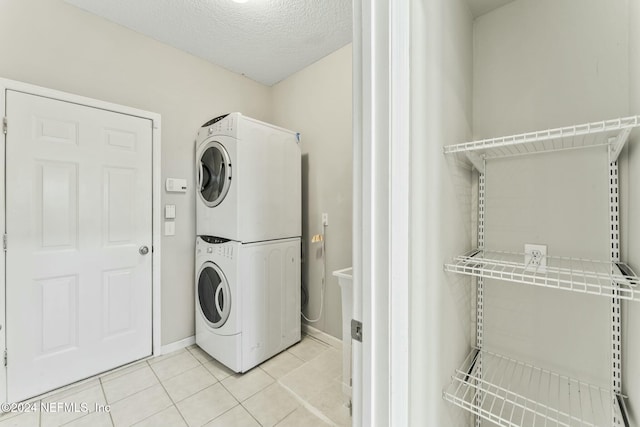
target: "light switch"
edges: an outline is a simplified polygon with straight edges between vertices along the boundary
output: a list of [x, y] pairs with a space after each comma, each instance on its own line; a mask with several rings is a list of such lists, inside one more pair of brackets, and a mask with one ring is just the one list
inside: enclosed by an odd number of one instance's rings
[[173, 221], [165, 221], [164, 226], [165, 224], [165, 228], [164, 232], [165, 236], [171, 236], [175, 235], [175, 222]]
[[176, 212], [175, 205], [171, 205], [167, 204], [166, 206], [165, 204], [165, 219], [175, 219], [176, 215]]

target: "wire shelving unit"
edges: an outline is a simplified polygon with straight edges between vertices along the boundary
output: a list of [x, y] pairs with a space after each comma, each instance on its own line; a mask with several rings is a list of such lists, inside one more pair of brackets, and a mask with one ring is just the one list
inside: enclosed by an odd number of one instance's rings
[[504, 427], [525, 426], [603, 427], [611, 425], [612, 417], [624, 419], [626, 412], [623, 399], [609, 390], [504, 356], [474, 348], [460, 368], [456, 370], [449, 385], [443, 393], [444, 399], [482, 418]]
[[613, 144], [612, 138], [625, 137], [626, 131], [640, 126], [640, 115], [616, 119], [532, 132], [500, 137], [477, 140], [443, 147], [445, 154], [471, 152], [476, 152], [484, 155], [486, 159], [533, 154], [548, 151], [555, 151]]
[[575, 258], [545, 256], [546, 266], [536, 266], [524, 262], [526, 254], [510, 252], [482, 250], [474, 250], [468, 253], [455, 257], [450, 263], [445, 264], [446, 271], [479, 277], [501, 280], [510, 282], [603, 296], [611, 299], [611, 292], [615, 290], [619, 292], [619, 298], [625, 300], [640, 301], [640, 279], [629, 266], [623, 263], [617, 263]]
[[481, 161], [507, 157], [530, 155], [540, 153], [601, 146], [609, 146], [612, 155], [612, 161], [615, 161], [629, 137], [632, 130], [640, 125], [640, 115], [622, 118], [526, 133], [494, 138], [476, 140], [444, 147], [444, 154], [464, 154], [473, 165], [480, 173], [484, 173], [484, 167]]
[[[445, 271], [476, 277], [476, 347], [459, 369], [455, 371], [450, 384], [443, 392], [444, 399], [476, 415], [475, 426], [482, 427], [482, 419], [504, 427], [564, 426], [569, 427], [630, 427], [622, 391], [622, 377], [621, 300], [640, 301], [640, 279], [631, 268], [620, 260], [620, 242], [618, 158], [633, 129], [640, 126], [640, 115], [503, 137], [478, 140], [444, 147], [444, 153], [450, 155], [464, 155], [478, 172], [478, 248], [455, 258], [444, 265]], [[485, 221], [486, 171], [487, 161], [493, 159], [600, 146], [605, 146], [609, 167], [608, 185], [609, 227], [611, 260], [597, 261], [578, 258], [545, 256], [544, 262], [533, 266], [526, 254], [485, 249]], [[604, 297], [610, 301], [611, 345], [610, 388], [602, 388], [513, 359], [486, 351], [483, 347], [484, 339], [484, 279], [494, 279], [516, 283]]]

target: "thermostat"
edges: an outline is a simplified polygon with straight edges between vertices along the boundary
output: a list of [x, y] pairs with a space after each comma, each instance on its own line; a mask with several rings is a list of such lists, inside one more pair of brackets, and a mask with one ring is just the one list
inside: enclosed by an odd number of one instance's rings
[[187, 183], [186, 179], [168, 178], [167, 177], [166, 184], [166, 191], [169, 192], [180, 192], [185, 193], [187, 190]]

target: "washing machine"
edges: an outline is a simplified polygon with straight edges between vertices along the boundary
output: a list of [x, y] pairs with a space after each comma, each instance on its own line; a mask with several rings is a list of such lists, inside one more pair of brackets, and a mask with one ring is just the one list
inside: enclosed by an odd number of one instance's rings
[[216, 237], [200, 236], [196, 238], [195, 306], [196, 344], [218, 361], [235, 372], [245, 372], [301, 340], [300, 312], [300, 238], [284, 239], [273, 241], [246, 244]]
[[199, 130], [196, 141], [197, 200], [196, 205], [196, 234], [220, 237], [243, 242], [253, 242], [301, 236], [301, 154], [298, 135], [294, 132], [247, 117], [239, 113], [231, 113], [214, 119], [204, 124]]

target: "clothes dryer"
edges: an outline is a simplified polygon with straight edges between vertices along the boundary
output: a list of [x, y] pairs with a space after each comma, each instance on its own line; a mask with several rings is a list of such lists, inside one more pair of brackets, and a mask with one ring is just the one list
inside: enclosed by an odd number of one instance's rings
[[231, 113], [214, 119], [204, 124], [199, 131], [196, 141], [197, 198], [196, 205], [196, 234], [220, 237], [243, 242], [253, 242], [301, 236], [301, 154], [297, 133], [235, 113]]
[[248, 244], [205, 236], [196, 237], [195, 323], [196, 327], [196, 344], [217, 360], [235, 372], [244, 372], [300, 341], [301, 333], [300, 314], [300, 238]]

